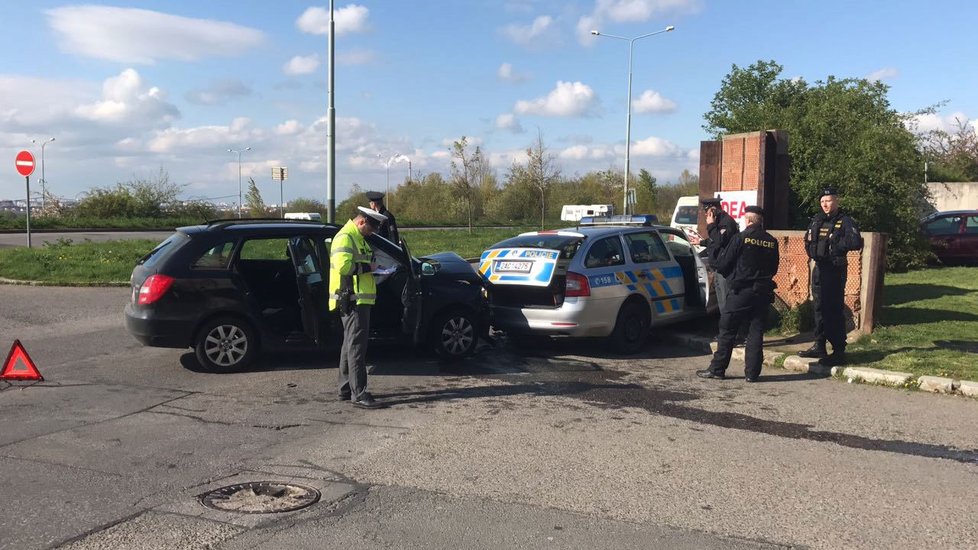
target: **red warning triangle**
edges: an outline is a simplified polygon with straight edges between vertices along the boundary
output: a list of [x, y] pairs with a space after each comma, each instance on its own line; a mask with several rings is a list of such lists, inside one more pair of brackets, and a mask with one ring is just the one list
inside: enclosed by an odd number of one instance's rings
[[43, 377], [19, 340], [15, 340], [6, 359], [0, 372], [0, 380], [31, 380], [44, 381]]

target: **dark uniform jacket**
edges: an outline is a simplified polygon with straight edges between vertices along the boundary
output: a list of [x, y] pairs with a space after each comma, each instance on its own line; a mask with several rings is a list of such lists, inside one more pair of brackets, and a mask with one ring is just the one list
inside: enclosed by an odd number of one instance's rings
[[707, 254], [711, 261], [711, 265], [715, 266], [721, 253], [731, 241], [740, 231], [739, 226], [735, 220], [724, 211], [718, 209], [717, 214], [718, 216], [713, 223], [707, 226], [708, 238], [705, 243], [701, 242], [701, 244], [707, 247]]
[[399, 245], [399, 233], [396, 225], [396, 221], [394, 216], [386, 207], [382, 207], [379, 213], [387, 217], [386, 221], [382, 222], [376, 233], [381, 236], [394, 243]]
[[734, 236], [728, 246], [721, 251], [716, 266], [717, 272], [726, 277], [732, 291], [736, 292], [746, 288], [752, 288], [760, 294], [769, 294], [772, 299], [775, 285], [772, 279], [777, 272], [779, 263], [778, 242], [758, 224], [753, 224]]
[[846, 266], [846, 255], [849, 251], [858, 250], [863, 247], [863, 241], [856, 224], [851, 217], [838, 210], [834, 215], [828, 216], [824, 212], [820, 212], [814, 216], [805, 236], [806, 254], [818, 264], [829, 264], [837, 266]]

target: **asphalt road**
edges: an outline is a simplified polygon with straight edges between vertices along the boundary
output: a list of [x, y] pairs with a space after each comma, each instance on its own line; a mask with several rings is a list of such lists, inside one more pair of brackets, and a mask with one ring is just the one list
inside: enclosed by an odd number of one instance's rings
[[[198, 373], [188, 351], [143, 348], [124, 332], [121, 315], [128, 289], [0, 286], [0, 344], [5, 349], [19, 337], [47, 380], [41, 384], [0, 384], [0, 548], [317, 548], [972, 548], [978, 536], [974, 515], [978, 505], [978, 400], [827, 381], [781, 370], [764, 371], [761, 383], [698, 380], [692, 372], [707, 365], [708, 357], [670, 344], [668, 334], [660, 335], [641, 355], [626, 359], [606, 355], [601, 345], [554, 340], [522, 349], [505, 342], [453, 367], [390, 345], [372, 347], [371, 391], [391, 407], [367, 412], [333, 399], [336, 356], [266, 357], [254, 371], [230, 375]], [[196, 496], [215, 488], [258, 479], [298, 483], [321, 490], [321, 501], [303, 510], [269, 515], [220, 512], [200, 506]]]
[[[147, 239], [161, 241], [172, 235], [173, 231], [95, 231], [73, 232], [31, 232], [31, 246], [43, 246], [45, 242], [54, 243], [62, 239], [69, 239], [77, 243], [87, 241], [100, 242], [116, 240]], [[21, 247], [26, 247], [28, 243], [26, 233], [0, 233], [0, 248]]]

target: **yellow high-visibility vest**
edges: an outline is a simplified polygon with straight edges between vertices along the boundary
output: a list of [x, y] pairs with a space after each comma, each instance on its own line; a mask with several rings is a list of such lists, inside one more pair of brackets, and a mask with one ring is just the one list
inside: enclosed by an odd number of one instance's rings
[[338, 292], [340, 288], [343, 276], [352, 276], [352, 288], [357, 305], [373, 305], [376, 301], [376, 285], [373, 274], [369, 271], [373, 256], [372, 250], [359, 231], [353, 220], [349, 220], [337, 233], [333, 239], [330, 250], [329, 295], [329, 309], [334, 311], [337, 307]]

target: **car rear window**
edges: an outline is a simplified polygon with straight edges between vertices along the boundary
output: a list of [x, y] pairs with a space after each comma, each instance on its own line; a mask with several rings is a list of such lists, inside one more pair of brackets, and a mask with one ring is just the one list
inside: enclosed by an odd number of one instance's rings
[[696, 225], [697, 224], [698, 210], [697, 206], [692, 205], [678, 207], [674, 216], [673, 223]]
[[192, 264], [192, 269], [227, 269], [233, 249], [234, 243], [232, 240], [222, 242], [207, 250], [196, 259]]
[[159, 244], [150, 252], [137, 261], [137, 265], [142, 265], [148, 267], [152, 266], [173, 253], [177, 249], [189, 238], [185, 235], [179, 232], [174, 234]]
[[520, 235], [500, 242], [489, 248], [491, 249], [506, 248], [536, 248], [552, 250], [557, 250], [561, 252], [560, 259], [572, 259], [583, 241], [583, 237], [571, 235], [547, 234], [529, 234], [527, 235]]

